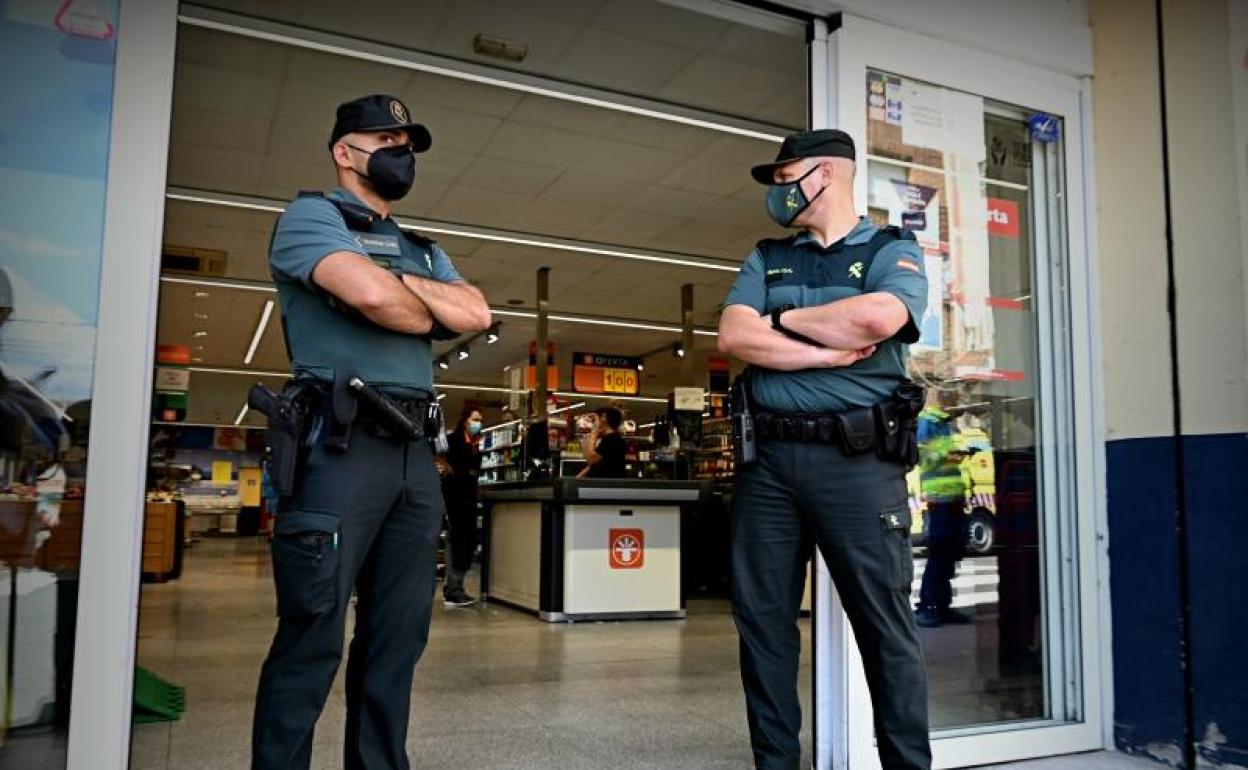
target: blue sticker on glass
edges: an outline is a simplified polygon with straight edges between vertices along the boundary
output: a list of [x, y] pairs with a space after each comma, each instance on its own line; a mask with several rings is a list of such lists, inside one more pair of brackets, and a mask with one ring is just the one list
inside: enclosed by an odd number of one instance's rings
[[1056, 142], [1060, 137], [1060, 120], [1055, 116], [1044, 113], [1036, 113], [1030, 117], [1028, 123], [1033, 140], [1045, 143]]

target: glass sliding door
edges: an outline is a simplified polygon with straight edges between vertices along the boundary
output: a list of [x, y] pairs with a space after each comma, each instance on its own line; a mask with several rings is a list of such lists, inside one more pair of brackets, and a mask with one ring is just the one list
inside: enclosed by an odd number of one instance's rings
[[[929, 676], [929, 702], [935, 767], [964, 766], [1101, 746], [1100, 703], [1095, 682], [1099, 675], [1096, 569], [1092, 456], [1081, 454], [1095, 438], [1095, 421], [1075, 419], [1095, 407], [1087, 401], [1089, 347], [1082, 260], [1080, 83], [1073, 81], [1054, 88], [1055, 77], [1006, 60], [848, 17], [834, 36], [835, 123], [859, 140], [858, 204], [876, 224], [908, 230], [923, 249], [930, 290], [920, 341], [911, 348], [910, 375], [928, 388], [919, 430], [922, 461], [908, 476], [915, 569], [912, 594]], [[832, 746], [830, 756], [854, 768], [877, 768], [868, 695], [847, 629], [838, 639], [846, 658], [845, 746]]]

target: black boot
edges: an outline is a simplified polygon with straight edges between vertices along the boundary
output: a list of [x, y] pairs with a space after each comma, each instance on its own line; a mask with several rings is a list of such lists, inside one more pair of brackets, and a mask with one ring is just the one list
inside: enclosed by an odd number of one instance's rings
[[464, 573], [453, 570], [448, 570], [443, 589], [444, 606], [450, 608], [458, 608], [470, 606], [475, 603], [476, 599], [469, 595], [464, 588]]

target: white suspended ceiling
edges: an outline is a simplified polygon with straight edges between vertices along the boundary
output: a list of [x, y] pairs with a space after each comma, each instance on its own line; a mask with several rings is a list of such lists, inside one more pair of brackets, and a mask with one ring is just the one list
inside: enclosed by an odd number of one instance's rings
[[[288, 201], [300, 189], [327, 189], [335, 183], [325, 144], [338, 103], [373, 91], [398, 95], [434, 135], [433, 149], [419, 159], [416, 190], [396, 207], [396, 215], [710, 259], [725, 265], [741, 261], [757, 240], [779, 232], [766, 219], [759, 188], [748, 177], [748, 166], [774, 157], [775, 143], [191, 26], [180, 28], [168, 184], [173, 188]], [[265, 3], [265, 16], [298, 23], [313, 20], [329, 31], [488, 63], [470, 51], [473, 34], [484, 32], [527, 41], [530, 47], [527, 71], [657, 99], [688, 98], [693, 106], [743, 118], [797, 126], [805, 119], [805, 45], [800, 33], [767, 31], [653, 2], [415, 3], [412, 14], [371, 12], [369, 4]], [[482, 289], [492, 305], [534, 307], [537, 268], [551, 267], [551, 311], [679, 324], [680, 285], [695, 285], [695, 324], [712, 328], [735, 273], [644, 262], [457, 236], [436, 236], [464, 276]], [[242, 363], [269, 292], [164, 283], [157, 341], [192, 346], [197, 367], [283, 371], [288, 365], [275, 313], [249, 366]], [[171, 199], [167, 205], [165, 243], [227, 252], [226, 281], [268, 282], [267, 249], [275, 214]], [[502, 386], [502, 366], [522, 360], [536, 331], [532, 320], [500, 317], [505, 334], [496, 346], [474, 343], [472, 358], [438, 374], [439, 381]], [[638, 355], [679, 341], [678, 334], [555, 323], [550, 332], [564, 359], [575, 349]], [[193, 374], [188, 422], [232, 423], [253, 377], [200, 371]], [[647, 394], [664, 394], [679, 381], [679, 359], [669, 354], [652, 357], [643, 386]], [[700, 383], [715, 338], [699, 336], [694, 353]], [[469, 392], [449, 390], [446, 404], [452, 412]], [[256, 13], [245, 4], [217, 3], [227, 10]], [[507, 394], [480, 394], [488, 402], [502, 401]]]

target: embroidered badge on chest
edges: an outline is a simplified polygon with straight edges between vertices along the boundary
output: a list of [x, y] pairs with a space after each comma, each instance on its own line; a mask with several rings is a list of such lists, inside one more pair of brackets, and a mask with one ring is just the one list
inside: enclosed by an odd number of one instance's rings
[[862, 279], [865, 265], [861, 260], [852, 264], [849, 268], [849, 275], [856, 279]]

